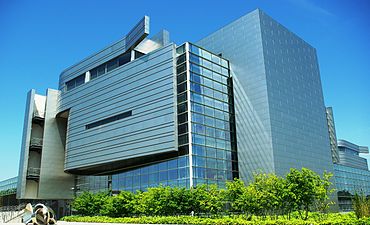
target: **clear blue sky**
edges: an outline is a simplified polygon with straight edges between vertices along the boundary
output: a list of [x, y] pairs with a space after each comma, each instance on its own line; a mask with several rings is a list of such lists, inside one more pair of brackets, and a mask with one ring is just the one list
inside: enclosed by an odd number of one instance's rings
[[185, 41], [196, 41], [258, 7], [305, 40], [317, 49], [321, 73], [325, 102], [327, 106], [333, 106], [338, 138], [343, 138], [358, 144], [370, 146], [370, 1], [366, 0], [333, 0], [329, 1], [319, 0], [239, 0], [219, 1], [215, 0], [161, 1], [120, 1], [116, 0], [88, 1], [74, 0], [52, 1], [40, 0], [36, 1], [8, 0], [0, 0], [0, 74], [1, 78], [0, 99], [1, 108], [0, 113], [2, 121], [0, 132], [0, 180], [17, 175], [20, 151], [26, 95], [31, 88], [44, 95], [46, 88], [57, 88], [59, 75], [62, 70], [119, 39], [144, 15], [151, 16], [151, 33], [153, 34], [163, 28], [169, 31], [174, 42], [179, 44]]

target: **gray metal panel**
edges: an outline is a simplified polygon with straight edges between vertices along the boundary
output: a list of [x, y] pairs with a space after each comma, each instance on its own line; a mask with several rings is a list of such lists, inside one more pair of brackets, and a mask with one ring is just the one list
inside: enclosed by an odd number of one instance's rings
[[26, 190], [26, 179], [28, 163], [29, 151], [29, 147], [31, 135], [32, 120], [33, 114], [35, 90], [33, 89], [28, 92], [27, 97], [25, 115], [24, 119], [23, 132], [22, 140], [21, 151], [19, 166], [18, 178], [17, 187], [17, 199], [21, 199], [25, 198]]
[[274, 172], [274, 163], [272, 151], [271, 133], [267, 93], [265, 67], [264, 63], [261, 32], [259, 14], [259, 10], [255, 10], [199, 41], [198, 44], [215, 53], [222, 53], [222, 56], [230, 61], [231, 74], [234, 82], [234, 96], [237, 138], [237, 142], [239, 166], [240, 177], [247, 180], [252, 178], [254, 172]]
[[109, 60], [127, 51], [132, 49], [142, 40], [149, 34], [149, 16], [145, 16], [140, 21], [127, 35], [117, 42], [90, 56], [78, 63], [66, 69], [61, 73], [59, 81], [59, 89], [62, 90], [66, 82]]
[[[108, 162], [115, 162], [126, 159], [160, 153], [177, 151], [176, 110], [175, 61], [175, 46], [171, 44], [162, 48], [118, 68], [102, 76], [88, 82], [70, 91], [61, 93], [59, 105], [59, 112], [70, 109], [68, 123], [65, 170], [79, 169], [91, 166], [98, 166]], [[132, 116], [87, 130], [86, 125], [132, 109]]]
[[40, 172], [39, 187], [39, 193], [38, 197], [41, 199], [73, 199], [73, 193], [72, 188], [74, 185], [74, 176], [64, 172], [64, 166], [65, 152], [64, 148], [66, 132], [66, 122], [59, 121], [63, 119], [56, 118], [58, 98], [59, 91], [50, 89], [48, 89], [47, 92], [45, 116], [43, 140], [43, 146], [42, 151]]
[[300, 168], [304, 167], [309, 168], [319, 173], [326, 171], [333, 172], [333, 168], [326, 115], [326, 109], [324, 103], [318, 63], [315, 49], [286, 28], [281, 25], [263, 12], [260, 11], [261, 28], [266, 72], [267, 88], [272, 136], [274, 155], [276, 173], [282, 175], [288, 172], [292, 167], [296, 168]]
[[257, 9], [226, 26], [198, 42], [198, 44], [216, 53], [222, 53], [222, 56], [230, 60], [232, 77], [234, 82], [235, 107], [239, 169], [241, 178], [250, 179], [254, 172], [274, 172], [281, 176], [289, 171], [290, 167], [300, 168], [304, 166], [321, 173], [325, 170], [333, 171], [330, 152], [328, 132], [316, 53], [312, 47]]

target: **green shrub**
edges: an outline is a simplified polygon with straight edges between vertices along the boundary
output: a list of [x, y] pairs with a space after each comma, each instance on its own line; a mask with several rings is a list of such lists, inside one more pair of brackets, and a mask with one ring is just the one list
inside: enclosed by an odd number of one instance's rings
[[106, 203], [106, 202], [109, 197], [108, 193], [102, 192], [94, 194], [89, 192], [83, 192], [82, 194], [75, 198], [73, 202], [72, 203], [72, 207], [75, 212], [79, 215], [86, 216], [100, 215], [100, 212], [102, 208]]
[[188, 224], [211, 225], [209, 224], [228, 225], [238, 224], [245, 225], [314, 225], [370, 225], [370, 218], [357, 219], [353, 213], [345, 214], [331, 213], [333, 214], [328, 214], [328, 219], [323, 220], [318, 218], [306, 220], [296, 219], [292, 219], [290, 220], [281, 218], [276, 220], [272, 220], [267, 217], [264, 218], [260, 217], [253, 217], [251, 221], [247, 220], [245, 216], [227, 216], [216, 218], [208, 218], [185, 216], [166, 216], [144, 217], [133, 217], [113, 218], [102, 216], [87, 217], [71, 216], [62, 218], [62, 220], [70, 222], [87, 222], [110, 223], [157, 224]]
[[353, 201], [353, 205], [354, 211], [358, 219], [359, 218], [366, 217], [370, 217], [370, 198], [366, 198], [365, 194], [364, 193], [358, 194], [357, 192], [354, 196]]

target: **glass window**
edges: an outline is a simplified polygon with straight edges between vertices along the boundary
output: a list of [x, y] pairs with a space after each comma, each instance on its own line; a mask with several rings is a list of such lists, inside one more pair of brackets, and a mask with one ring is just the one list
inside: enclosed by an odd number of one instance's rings
[[216, 158], [216, 149], [212, 147], [207, 147], [206, 152], [207, 150], [207, 157]]
[[203, 78], [203, 82], [204, 86], [206, 86], [212, 88], [213, 87], [213, 83], [212, 80], [205, 78]]
[[214, 127], [215, 125], [215, 123], [214, 118], [210, 118], [212, 117], [205, 116], [205, 125], [206, 125]]
[[182, 45], [176, 49], [177, 54], [181, 54], [185, 52], [185, 44]]
[[183, 73], [177, 76], [177, 83], [179, 84], [185, 81], [186, 79], [186, 73]]
[[214, 107], [214, 100], [211, 98], [204, 96], [204, 103], [205, 105]]
[[81, 75], [75, 78], [76, 80], [76, 87], [81, 85], [85, 83], [85, 74]]
[[193, 165], [200, 167], [205, 167], [206, 163], [205, 165], [205, 160], [206, 158], [199, 156], [193, 156]]
[[194, 169], [194, 176], [198, 178], [205, 178], [205, 170], [206, 169], [197, 167], [195, 168]]
[[214, 82], [214, 89], [219, 90], [223, 90], [223, 86], [222, 88], [223, 85], [217, 82]]
[[209, 60], [213, 60], [212, 59], [211, 53], [208, 52], [204, 50], [202, 50], [202, 56], [207, 59]]
[[171, 159], [173, 160], [169, 160], [168, 163], [168, 169], [173, 169], [178, 167], [178, 163], [177, 159]]
[[118, 61], [120, 67], [121, 66], [131, 61], [131, 51], [128, 52], [123, 54], [118, 57]]
[[140, 176], [142, 178], [140, 179], [141, 185], [147, 185], [148, 183], [148, 176], [149, 175], [145, 174]]
[[206, 149], [202, 146], [196, 145], [192, 145], [193, 153], [193, 154], [201, 156], [205, 156], [205, 152], [204, 149]]
[[221, 149], [225, 149], [225, 141], [224, 140], [216, 139], [217, 148]]
[[109, 61], [108, 60], [107, 67], [107, 72], [108, 72], [118, 67], [119, 67], [118, 58], [114, 58], [116, 59], [113, 59]]
[[193, 81], [190, 85], [192, 91], [199, 93], [202, 93], [201, 88], [201, 86], [197, 83], [193, 83]]
[[221, 76], [220, 74], [214, 72], [213, 75], [213, 79], [220, 82], [222, 81]]
[[181, 134], [183, 134], [188, 132], [188, 126], [187, 128], [188, 124], [187, 123], [185, 124], [179, 125], [178, 128], [178, 132], [179, 136]]
[[179, 85], [177, 85], [177, 93], [181, 93], [187, 90], [186, 82], [184, 83], [183, 83]]
[[90, 80], [95, 79], [97, 76], [97, 69], [95, 68], [91, 70], [90, 71]]
[[215, 128], [207, 127], [206, 128], [206, 135], [211, 137], [215, 137]]
[[224, 150], [219, 150], [219, 148], [216, 152], [216, 157], [220, 159], [226, 159], [226, 151]]
[[215, 105], [213, 106], [218, 109], [223, 109], [223, 103], [217, 100], [214, 100]]
[[192, 113], [192, 121], [202, 124], [204, 124], [204, 116], [200, 114], [194, 113]]
[[210, 78], [212, 78], [212, 71], [205, 68], [203, 68], [203, 76]]
[[[215, 120], [216, 124], [215, 126], [220, 129], [225, 129], [225, 122], [223, 120], [219, 120], [217, 119]], [[224, 137], [223, 138], [224, 140]]]
[[193, 134], [192, 137], [193, 135], [193, 142], [194, 144], [205, 145], [205, 137], [197, 134]]
[[180, 157], [178, 159], [178, 166], [180, 167], [184, 167], [188, 166], [188, 157], [184, 156]]
[[213, 90], [209, 88], [205, 87], [203, 87], [203, 94], [208, 96], [213, 97]]
[[222, 180], [226, 179], [226, 174], [224, 170], [218, 170], [217, 180], [218, 179]]
[[214, 63], [221, 64], [221, 60], [220, 57], [216, 56], [217, 55], [212, 55], [212, 60]]
[[206, 169], [206, 178], [211, 179], [216, 179], [217, 177], [217, 170], [215, 169]]
[[180, 179], [189, 177], [188, 174], [189, 168], [187, 167], [185, 168], [179, 168], [178, 171], [178, 178], [180, 178]]
[[203, 125], [199, 124], [192, 123], [192, 132], [199, 134], [200, 134], [204, 135], [205, 133], [205, 127]]
[[197, 82], [198, 83], [202, 83], [202, 79], [199, 75], [192, 73], [190, 73], [190, 77], [191, 81]]
[[169, 170], [168, 173], [168, 179], [170, 180], [174, 180], [178, 178], [178, 173], [177, 169], [173, 169], [175, 170]]
[[186, 134], [184, 135], [179, 135], [178, 138], [178, 143], [179, 145], [183, 145], [188, 143], [188, 135]]
[[228, 69], [222, 67], [221, 69], [221, 73], [226, 76], [228, 76]]
[[104, 64], [98, 67], [97, 68], [97, 76], [99, 76], [105, 74], [106, 70], [105, 72], [106, 68], [106, 64]]
[[203, 109], [205, 108], [201, 105], [196, 103], [191, 103], [192, 109], [192, 111], [199, 113], [202, 113], [203, 115], [204, 111]]
[[177, 66], [177, 73], [178, 75], [181, 74], [181, 73], [186, 71], [186, 64], [184, 63], [182, 64]]
[[181, 93], [183, 94], [179, 94], [177, 97], [177, 99], [178, 103], [179, 103], [183, 102], [187, 100], [187, 94], [186, 93]]
[[198, 55], [200, 55], [200, 49], [197, 47], [193, 45], [190, 45], [190, 51]]
[[217, 72], [221, 73], [221, 67], [219, 65], [215, 64], [213, 64], [212, 67], [213, 70]]
[[216, 138], [223, 139], [225, 139], [225, 131], [217, 129], [215, 130], [216, 136]]
[[190, 61], [194, 63], [199, 64], [201, 65], [201, 61], [199, 57], [193, 54], [190, 54]]
[[204, 114], [211, 117], [214, 117], [214, 109], [206, 106], [204, 108]]
[[216, 142], [215, 138], [211, 137], [206, 137], [206, 146], [212, 147], [216, 147]]
[[149, 183], [157, 183], [158, 181], [158, 173], [152, 173], [154, 174], [150, 174], [148, 175], [149, 179]]
[[219, 99], [217, 100], [222, 100], [223, 98], [223, 94], [222, 93], [218, 91], [214, 91], [214, 98]]
[[221, 65], [227, 68], [228, 67], [228, 63], [225, 59], [221, 59]]
[[195, 102], [202, 104], [203, 102], [203, 96], [200, 95], [192, 92], [191, 95], [191, 100], [193, 100]]
[[177, 58], [177, 64], [182, 64], [180, 63], [185, 62], [186, 56], [186, 54], [184, 54], [180, 56]]
[[190, 66], [191, 71], [196, 73], [201, 74], [202, 70], [201, 67], [200, 67], [197, 65], [191, 63]]
[[187, 111], [187, 103], [185, 102], [186, 103], [182, 103], [178, 105], [178, 112], [179, 114]]
[[216, 109], [215, 112], [215, 117], [219, 119], [224, 119], [224, 112]]
[[178, 115], [178, 122], [179, 124], [187, 122], [188, 117], [187, 114], [188, 113], [185, 113]]
[[159, 170], [167, 170], [167, 162], [162, 162], [158, 164]]
[[168, 180], [168, 172], [166, 171], [162, 171], [160, 172], [159, 173], [159, 182], [166, 181]]

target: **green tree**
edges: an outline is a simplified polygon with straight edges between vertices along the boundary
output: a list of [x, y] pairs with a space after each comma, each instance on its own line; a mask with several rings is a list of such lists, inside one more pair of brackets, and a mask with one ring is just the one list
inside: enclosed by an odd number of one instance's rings
[[102, 192], [94, 194], [89, 192], [83, 192], [83, 193], [75, 198], [72, 203], [72, 207], [76, 212], [76, 213], [80, 215], [87, 216], [99, 215], [101, 209], [102, 209], [103, 205], [105, 205], [108, 198], [109, 198], [109, 194], [105, 192]]
[[132, 193], [130, 192], [125, 191], [121, 191], [118, 195], [116, 195], [108, 197], [100, 210], [100, 214], [103, 215], [111, 217], [122, 217], [131, 215], [133, 212], [132, 204], [130, 204], [132, 201], [134, 197]]
[[363, 192], [359, 194], [357, 193], [356, 192], [352, 201], [353, 205], [353, 208], [357, 218], [368, 217], [370, 217], [370, 198], [366, 198], [365, 194]]
[[311, 170], [304, 168], [300, 171], [296, 169], [292, 168], [286, 177], [287, 183], [287, 187], [291, 195], [294, 208], [297, 209], [302, 219], [307, 220], [308, 218], [308, 213], [313, 207], [317, 202], [323, 201], [328, 199], [328, 194], [332, 191], [329, 187], [331, 186], [331, 182], [329, 180], [331, 175], [325, 173], [323, 179], [316, 173]]
[[215, 184], [207, 186], [208, 185], [202, 184], [204, 185], [199, 185], [194, 188], [191, 189], [191, 205], [192, 205], [191, 209], [197, 214], [204, 213], [208, 214], [215, 215], [223, 210], [225, 205], [225, 198], [226, 194], [225, 190], [220, 190]]

